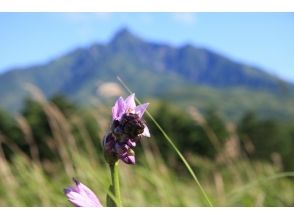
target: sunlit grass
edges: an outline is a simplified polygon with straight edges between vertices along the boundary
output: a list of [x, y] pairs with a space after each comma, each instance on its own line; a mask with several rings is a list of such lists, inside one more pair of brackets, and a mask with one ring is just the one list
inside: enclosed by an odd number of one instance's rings
[[[8, 144], [14, 152], [12, 160], [8, 161], [5, 157], [1, 147], [0, 154], [0, 206], [71, 206], [63, 193], [63, 189], [72, 184], [71, 178], [75, 177], [88, 186], [97, 194], [103, 205], [106, 205], [106, 195], [110, 181], [109, 170], [101, 155], [97, 154], [97, 148], [101, 148], [100, 143], [92, 143], [86, 130], [76, 114], [66, 118], [56, 106], [44, 100], [40, 100], [47, 117], [54, 137], [48, 141], [52, 146], [52, 150], [58, 155], [56, 161], [45, 160], [41, 161], [35, 157], [31, 158], [25, 154], [11, 141], [0, 135], [0, 144]], [[184, 156], [194, 170], [197, 170], [197, 176], [214, 206], [294, 206], [294, 190], [293, 173], [283, 173], [275, 166], [262, 162], [253, 162], [241, 156], [232, 157], [225, 152], [219, 152], [222, 159], [214, 161], [192, 154]], [[134, 166], [130, 166], [120, 163], [120, 174], [123, 206], [208, 206], [207, 201], [191, 176], [185, 174], [186, 170], [182, 172], [171, 168], [159, 153], [158, 146], [151, 137], [150, 139], [143, 139], [142, 144], [137, 147], [143, 147], [143, 154], [137, 158], [138, 164]], [[110, 116], [106, 108], [100, 106], [90, 114], [94, 114], [100, 129], [100, 137], [108, 129], [106, 121]], [[82, 141], [78, 144], [72, 128], [76, 127]], [[212, 132], [208, 127], [207, 132]]]

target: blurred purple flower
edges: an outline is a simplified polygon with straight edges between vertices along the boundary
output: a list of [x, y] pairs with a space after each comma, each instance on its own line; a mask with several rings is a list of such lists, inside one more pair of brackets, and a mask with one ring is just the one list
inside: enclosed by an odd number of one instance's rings
[[70, 202], [77, 207], [102, 207], [102, 206], [99, 200], [95, 194], [86, 186], [78, 181], [74, 178], [73, 179], [75, 186], [71, 186], [65, 189], [64, 188], [64, 192]]

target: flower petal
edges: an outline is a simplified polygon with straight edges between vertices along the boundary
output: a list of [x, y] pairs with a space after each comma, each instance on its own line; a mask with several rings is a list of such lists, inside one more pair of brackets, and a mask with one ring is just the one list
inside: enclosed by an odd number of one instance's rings
[[134, 148], [136, 146], [136, 142], [129, 140], [128, 139], [127, 145], [132, 148]]
[[135, 156], [134, 155], [130, 155], [123, 158], [120, 158], [121, 160], [127, 164], [135, 164]]
[[151, 136], [149, 130], [147, 126], [145, 124], [144, 130], [142, 134], [143, 136], [150, 137]]
[[78, 186], [79, 188], [82, 196], [83, 194], [85, 197], [90, 199], [94, 205], [100, 207], [102, 206], [99, 200], [93, 191], [91, 191], [88, 187], [81, 183], [80, 182]]
[[90, 200], [80, 194], [76, 192], [71, 191], [67, 191], [67, 189], [64, 190], [64, 191], [69, 201], [74, 205], [78, 207], [100, 207], [101, 205], [99, 206], [95, 203], [92, 202], [92, 200]]
[[74, 183], [75, 181], [76, 186], [72, 187], [68, 187], [68, 188], [64, 190], [64, 192], [70, 202], [74, 205], [80, 207], [102, 207], [102, 206], [99, 200], [95, 194], [86, 186], [75, 179], [73, 178]]
[[135, 99], [135, 93], [134, 93], [130, 95], [125, 99], [126, 109], [127, 110], [129, 109], [134, 110], [136, 108]]
[[138, 105], [135, 109], [135, 113], [138, 114], [139, 118], [143, 118], [142, 117], [145, 111], [149, 105], [149, 103], [143, 103], [145, 104]]
[[125, 163], [128, 164], [135, 164], [135, 152], [127, 145], [125, 145], [121, 146], [117, 145], [116, 151], [119, 158], [120, 159]]
[[114, 119], [119, 120], [123, 114], [124, 114], [126, 110], [126, 106], [125, 102], [122, 97], [119, 97], [115, 103], [115, 104], [112, 109], [112, 119], [114, 120], [116, 120]]

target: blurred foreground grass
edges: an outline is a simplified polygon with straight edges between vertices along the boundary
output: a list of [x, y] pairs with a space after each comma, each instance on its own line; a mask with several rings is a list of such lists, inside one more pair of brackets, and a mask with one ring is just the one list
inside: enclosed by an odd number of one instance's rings
[[[55, 105], [46, 101], [41, 97], [37, 97], [45, 112], [52, 132], [52, 139], [46, 140], [51, 148], [57, 155], [56, 160], [40, 160], [33, 136], [33, 131], [27, 125], [24, 118], [18, 119], [30, 148], [30, 156], [22, 152], [18, 146], [4, 136], [0, 135], [0, 143], [8, 145], [13, 152], [13, 156], [8, 160], [5, 156], [1, 146], [0, 151], [0, 206], [71, 206], [63, 193], [63, 189], [72, 184], [72, 176], [76, 178], [91, 188], [98, 196], [101, 201], [105, 206], [106, 193], [110, 182], [108, 166], [101, 160], [102, 156], [96, 148], [101, 148], [101, 144], [92, 142], [86, 130], [79, 119], [78, 113], [66, 118]], [[218, 160], [213, 160], [190, 153], [186, 153], [185, 156], [193, 168], [214, 206], [294, 206], [294, 182], [291, 178], [294, 174], [290, 172], [283, 173], [279, 167], [265, 162], [253, 161], [241, 155], [234, 155], [231, 151], [221, 150], [219, 154]], [[137, 147], [143, 151], [137, 159], [138, 164], [130, 167], [120, 162], [120, 174], [123, 206], [206, 206], [207, 204], [199, 189], [184, 167], [171, 167], [161, 154], [159, 149], [161, 144], [151, 139], [142, 139], [142, 144]], [[110, 109], [103, 106], [100, 107], [91, 112], [100, 128], [97, 132], [101, 138], [107, 130], [110, 117]], [[206, 131], [213, 141], [214, 135], [210, 129], [206, 127]], [[234, 148], [233, 133], [231, 137], [231, 148]], [[206, 126], [202, 120], [197, 120], [202, 126]], [[218, 143], [214, 143], [218, 149]], [[79, 140], [76, 139], [78, 132]]]

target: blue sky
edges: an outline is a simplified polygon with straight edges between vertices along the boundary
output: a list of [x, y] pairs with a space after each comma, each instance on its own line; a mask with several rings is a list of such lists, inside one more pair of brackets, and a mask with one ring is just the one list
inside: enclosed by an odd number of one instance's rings
[[45, 62], [64, 54], [78, 47], [88, 46], [96, 42], [107, 43], [116, 31], [123, 27], [127, 27], [136, 34], [150, 41], [169, 43], [175, 46], [191, 43], [197, 47], [205, 47], [239, 62], [253, 65], [263, 69], [284, 79], [294, 82], [294, 13], [0, 13], [0, 73], [15, 67], [24, 67]]

